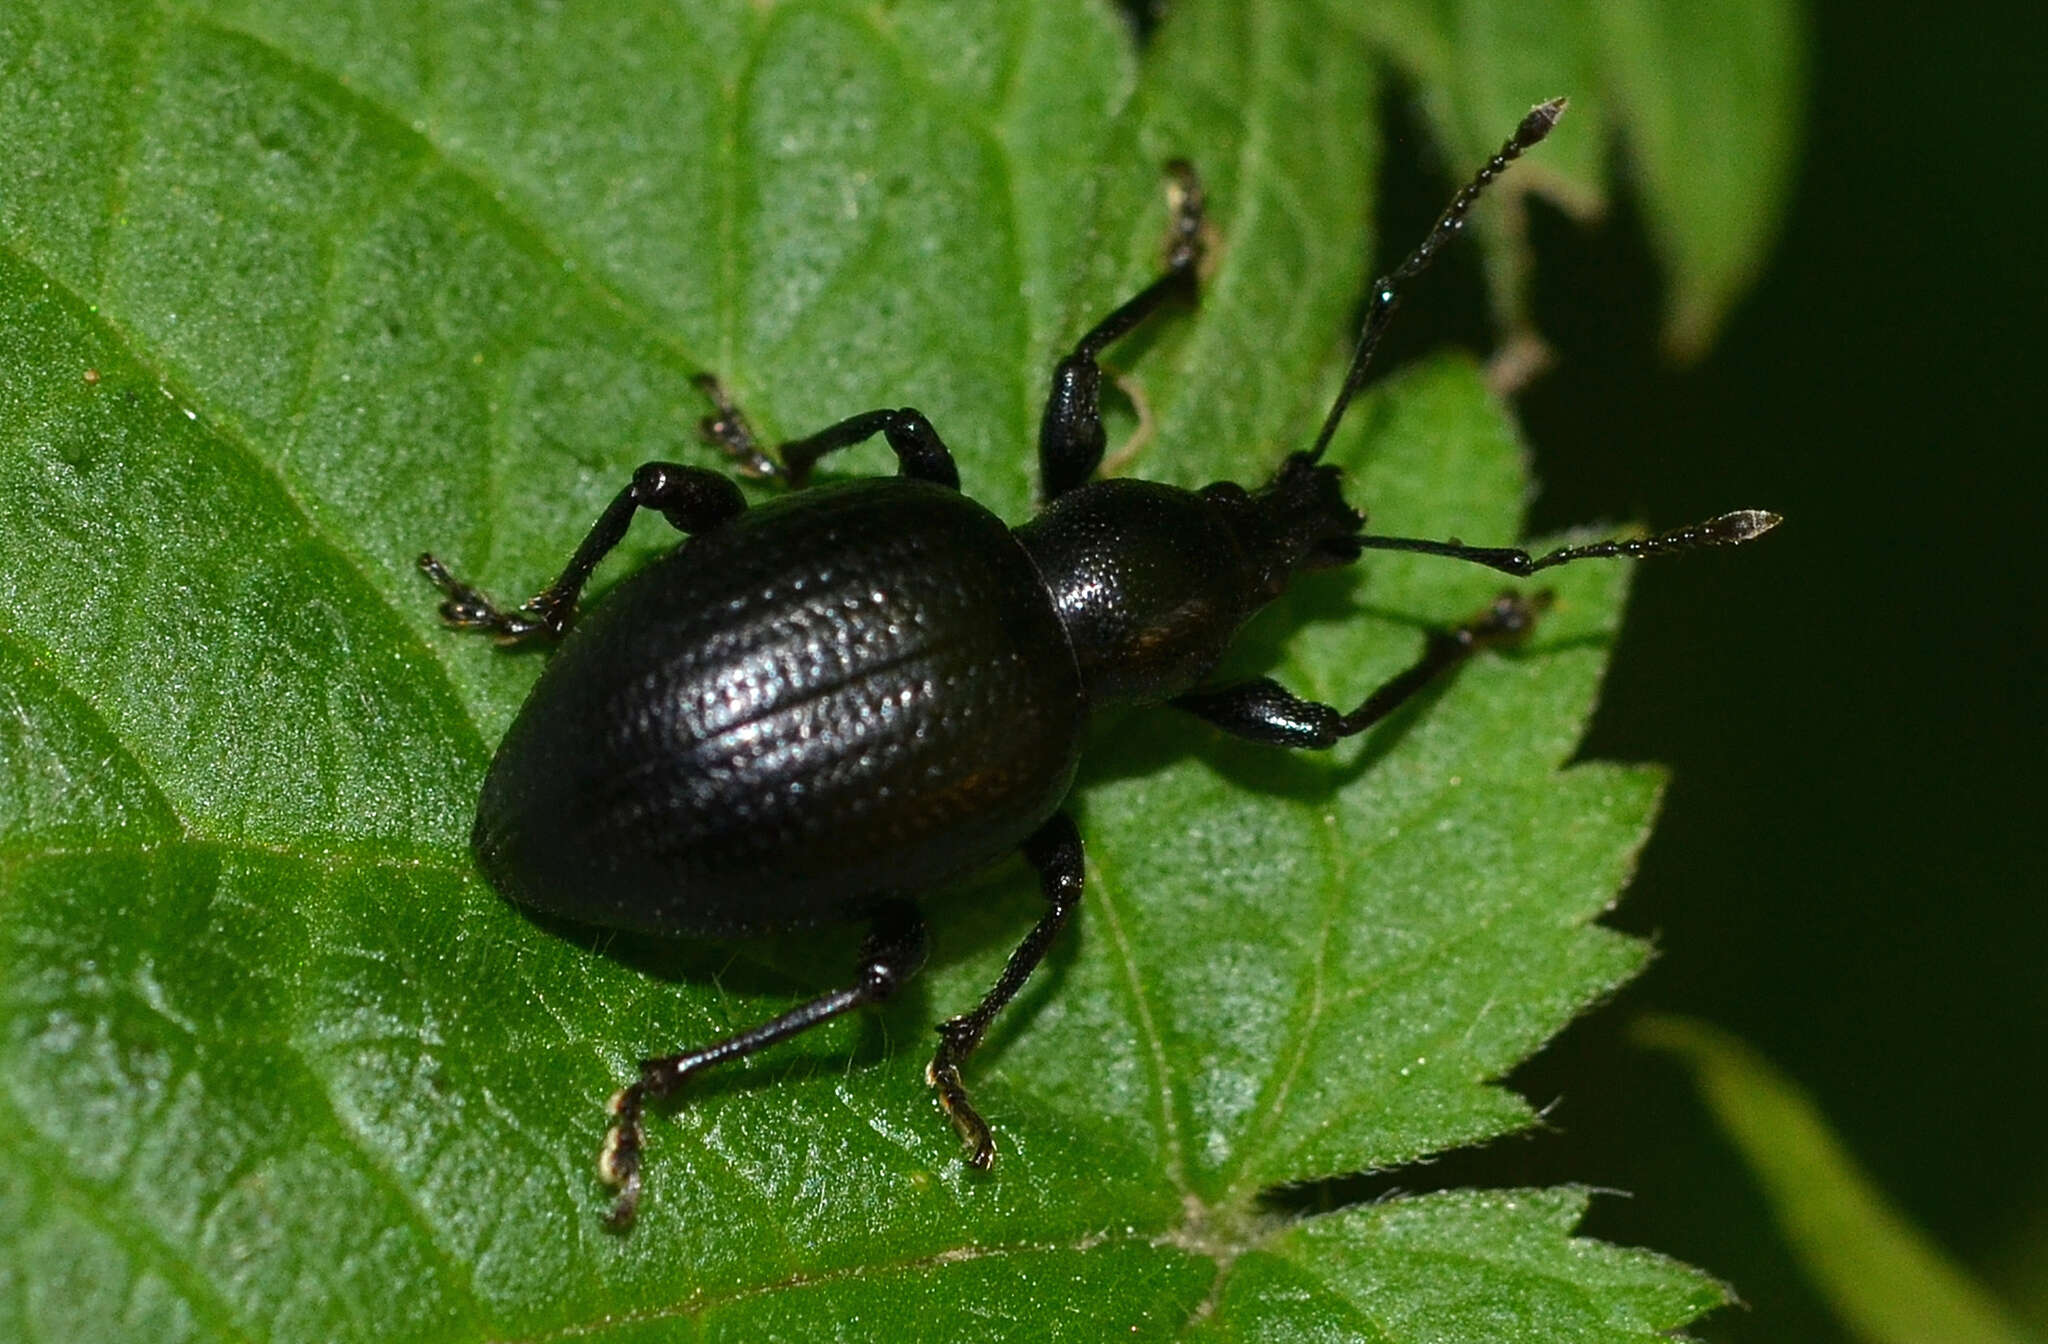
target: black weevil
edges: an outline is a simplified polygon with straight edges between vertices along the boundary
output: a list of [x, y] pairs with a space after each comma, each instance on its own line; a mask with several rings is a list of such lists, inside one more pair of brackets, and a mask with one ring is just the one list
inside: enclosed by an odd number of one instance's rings
[[[1301, 571], [1354, 562], [1367, 548], [1414, 551], [1473, 561], [1519, 577], [1582, 558], [1649, 555], [1750, 541], [1779, 521], [1766, 511], [1739, 511], [1648, 540], [1610, 540], [1533, 557], [1523, 550], [1367, 534], [1322, 455], [1368, 368], [1405, 283], [1426, 268], [1491, 180], [1554, 127], [1563, 99], [1536, 106], [1401, 264], [1375, 284], [1348, 375], [1315, 440], [1256, 491], [1223, 481], [1194, 492], [1132, 479], [1092, 480], [1105, 451], [1098, 355], [1193, 282], [1202, 256], [1202, 194], [1190, 168], [1174, 164], [1175, 203], [1165, 272], [1087, 332], [1056, 368], [1038, 438], [1044, 511], [1016, 530], [961, 493], [954, 461], [930, 423], [914, 408], [867, 411], [766, 455], [714, 379], [698, 380], [717, 409], [703, 429], [746, 473], [801, 486], [819, 457], [881, 434], [900, 461], [898, 476], [820, 486], [750, 510], [729, 478], [697, 467], [648, 462], [603, 513], [557, 580], [520, 608], [504, 611], [426, 555], [419, 564], [444, 592], [443, 619], [514, 645], [566, 636], [498, 750], [480, 799], [472, 842], [483, 873], [511, 900], [581, 923], [711, 939], [751, 936], [846, 919], [870, 923], [856, 981], [729, 1039], [641, 1064], [640, 1078], [615, 1094], [599, 1171], [618, 1192], [611, 1221], [630, 1224], [640, 1191], [643, 1106], [708, 1066], [743, 1057], [900, 989], [926, 959], [925, 925], [912, 899], [1018, 848], [1039, 876], [1048, 907], [977, 1007], [943, 1022], [927, 1076], [979, 1168], [994, 1160], [994, 1140], [961, 1083], [961, 1067], [1067, 923], [1083, 894], [1082, 841], [1061, 806], [1074, 779], [1086, 716], [1104, 706], [1166, 703], [1261, 744], [1321, 750], [1360, 732], [1477, 651], [1522, 637], [1543, 602], [1506, 593], [1474, 621], [1432, 635], [1420, 659], [1348, 712], [1299, 698], [1269, 678], [1205, 685], [1234, 633]], [[687, 539], [570, 627], [583, 584], [642, 508], [660, 511]]]

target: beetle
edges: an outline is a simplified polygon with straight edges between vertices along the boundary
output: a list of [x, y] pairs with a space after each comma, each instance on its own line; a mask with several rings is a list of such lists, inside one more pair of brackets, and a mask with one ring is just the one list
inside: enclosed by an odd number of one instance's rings
[[[561, 641], [493, 758], [479, 801], [471, 843], [483, 875], [511, 901], [582, 924], [720, 940], [861, 919], [869, 925], [855, 981], [729, 1038], [641, 1063], [639, 1077], [614, 1094], [598, 1170], [616, 1194], [609, 1221], [629, 1226], [640, 1200], [644, 1106], [697, 1074], [894, 995], [923, 965], [927, 936], [916, 900], [1017, 849], [1039, 877], [1046, 907], [978, 1005], [941, 1023], [927, 1077], [977, 1169], [994, 1161], [995, 1141], [962, 1082], [963, 1065], [1071, 919], [1084, 890], [1083, 843], [1062, 805], [1074, 780], [1088, 715], [1111, 706], [1170, 704], [1237, 736], [1280, 747], [1324, 750], [1366, 728], [1477, 652], [1521, 639], [1546, 600], [1505, 593], [1473, 621], [1432, 634], [1418, 660], [1347, 712], [1298, 697], [1267, 677], [1214, 686], [1208, 680], [1237, 630], [1302, 572], [1353, 562], [1369, 548], [1431, 553], [1522, 576], [1589, 557], [1638, 557], [1750, 541], [1778, 523], [1777, 515], [1745, 509], [1645, 540], [1615, 539], [1546, 553], [1368, 534], [1323, 457], [1408, 282], [1458, 233], [1485, 187], [1556, 125], [1564, 99], [1535, 106], [1402, 262], [1374, 284], [1344, 383], [1313, 441], [1255, 490], [1224, 480], [1194, 491], [1131, 479], [1095, 479], [1107, 442], [1100, 410], [1101, 352], [1193, 285], [1204, 251], [1203, 195], [1191, 167], [1174, 163], [1172, 218], [1163, 273], [1087, 331], [1055, 368], [1038, 438], [1042, 512], [1014, 530], [965, 494], [945, 442], [915, 408], [868, 410], [767, 454], [715, 377], [697, 380], [715, 410], [701, 428], [746, 476], [779, 479], [793, 490], [751, 509], [729, 476], [699, 467], [650, 461], [609, 504], [556, 580], [519, 608], [502, 609], [427, 554], [418, 563], [443, 594], [442, 619], [512, 646]], [[687, 538], [577, 620], [577, 597], [641, 509], [658, 511]], [[800, 490], [820, 457], [880, 435], [897, 455], [899, 474]]]

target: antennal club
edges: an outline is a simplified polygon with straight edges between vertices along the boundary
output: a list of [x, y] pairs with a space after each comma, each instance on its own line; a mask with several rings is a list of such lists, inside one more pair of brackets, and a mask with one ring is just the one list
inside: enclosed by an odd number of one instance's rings
[[1487, 187], [1516, 159], [1548, 135], [1564, 112], [1568, 100], [1560, 96], [1533, 107], [1506, 142], [1457, 194], [1437, 219], [1427, 236], [1397, 267], [1374, 282], [1371, 301], [1345, 380], [1305, 458], [1312, 463], [1323, 456], [1357, 390], [1363, 385], [1374, 354], [1400, 298], [1399, 286], [1425, 272], [1439, 251], [1460, 232], [1470, 209]]

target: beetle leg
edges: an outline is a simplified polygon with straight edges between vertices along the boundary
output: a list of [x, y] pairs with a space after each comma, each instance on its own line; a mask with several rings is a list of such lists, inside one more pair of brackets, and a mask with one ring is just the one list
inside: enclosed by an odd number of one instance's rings
[[1382, 720], [1410, 698], [1482, 649], [1515, 643], [1525, 636], [1550, 600], [1548, 593], [1526, 598], [1516, 593], [1502, 593], [1482, 616], [1459, 627], [1432, 632], [1422, 658], [1383, 684], [1347, 715], [1330, 705], [1302, 699], [1267, 677], [1175, 697], [1170, 703], [1234, 735], [1267, 745], [1314, 750], [1326, 749]]
[[694, 535], [720, 525], [744, 511], [745, 499], [731, 481], [712, 471], [670, 463], [648, 462], [637, 469], [631, 482], [607, 507], [557, 579], [528, 602], [507, 612], [478, 590], [456, 579], [442, 562], [429, 553], [418, 557], [419, 568], [446, 594], [439, 613], [451, 627], [487, 631], [505, 646], [556, 638], [568, 627], [584, 584], [603, 557], [622, 539], [635, 513], [642, 508], [660, 511], [677, 530]]
[[608, 1103], [612, 1122], [597, 1163], [602, 1181], [619, 1191], [607, 1221], [621, 1230], [633, 1223], [640, 1192], [640, 1162], [644, 1139], [643, 1111], [647, 1098], [664, 1098], [694, 1074], [714, 1065], [742, 1058], [862, 1006], [891, 998], [923, 965], [927, 952], [926, 926], [920, 912], [906, 900], [890, 900], [876, 910], [870, 934], [862, 946], [859, 979], [853, 986], [826, 994], [751, 1029], [697, 1049], [641, 1061], [639, 1079], [616, 1092]]
[[1049, 501], [1090, 479], [1105, 456], [1106, 436], [1100, 413], [1101, 368], [1097, 362], [1102, 350], [1128, 333], [1171, 298], [1182, 293], [1191, 294], [1204, 253], [1204, 195], [1191, 164], [1178, 160], [1170, 163], [1172, 220], [1169, 230], [1165, 270], [1146, 287], [1098, 322], [1056, 366], [1040, 426], [1039, 447], [1041, 493]]
[[925, 416], [914, 408], [872, 410], [848, 418], [807, 437], [783, 443], [778, 450], [791, 485], [804, 485], [815, 462], [822, 456], [882, 434], [899, 461], [899, 475], [959, 489], [959, 475], [951, 453]]
[[1080, 902], [1084, 883], [1083, 847], [1077, 831], [1067, 814], [1058, 813], [1027, 839], [1023, 847], [1024, 858], [1037, 870], [1049, 908], [1013, 952], [997, 982], [971, 1012], [951, 1018], [936, 1027], [942, 1041], [927, 1070], [927, 1079], [970, 1152], [970, 1165], [986, 1170], [995, 1158], [995, 1146], [989, 1126], [972, 1106], [960, 1078], [959, 1068], [980, 1044], [993, 1018], [1015, 995], [1044, 957]]
[[738, 464], [742, 473], [757, 479], [780, 479], [793, 488], [804, 486], [817, 459], [881, 434], [899, 460], [899, 475], [959, 489], [959, 475], [951, 453], [924, 415], [914, 408], [882, 409], [855, 415], [804, 438], [784, 442], [777, 450], [780, 463], [761, 450], [745, 417], [715, 377], [702, 373], [693, 380], [715, 406], [715, 413], [700, 420], [700, 433]]

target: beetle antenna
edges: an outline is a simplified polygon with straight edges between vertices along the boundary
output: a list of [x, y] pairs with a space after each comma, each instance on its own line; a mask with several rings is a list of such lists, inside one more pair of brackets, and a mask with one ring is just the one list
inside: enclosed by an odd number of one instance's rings
[[1651, 537], [1638, 539], [1619, 538], [1560, 548], [1536, 557], [1518, 548], [1469, 546], [1455, 540], [1440, 542], [1423, 539], [1381, 536], [1360, 536], [1354, 539], [1359, 548], [1416, 552], [1472, 562], [1519, 577], [1579, 560], [1591, 558], [1646, 558], [1687, 550], [1739, 545], [1764, 535], [1783, 521], [1780, 515], [1764, 510], [1738, 510]]
[[1374, 282], [1371, 302], [1342, 386], [1305, 458], [1311, 462], [1321, 459], [1353, 397], [1364, 382], [1376, 348], [1399, 301], [1399, 286], [1426, 271], [1438, 252], [1460, 232], [1470, 209], [1486, 188], [1516, 159], [1548, 135], [1567, 107], [1567, 98], [1558, 97], [1534, 106], [1507, 141], [1457, 194], [1438, 218], [1427, 236], [1397, 267]]

